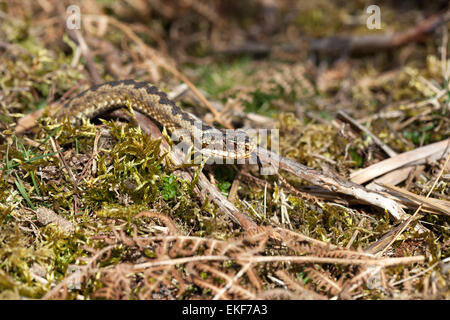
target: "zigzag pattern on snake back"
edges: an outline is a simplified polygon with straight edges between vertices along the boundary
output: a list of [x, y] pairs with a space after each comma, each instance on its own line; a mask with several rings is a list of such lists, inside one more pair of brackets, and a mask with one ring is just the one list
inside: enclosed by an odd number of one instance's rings
[[[195, 116], [181, 109], [161, 91], [157, 87], [145, 82], [137, 82], [133, 80], [122, 80], [109, 82], [91, 87], [67, 102], [57, 115], [59, 117], [70, 115], [72, 123], [79, 121], [84, 117], [91, 119], [123, 107], [131, 106], [131, 108], [150, 117], [171, 132], [180, 129], [187, 130], [193, 139], [201, 139], [202, 153], [210, 156], [237, 159], [248, 158], [256, 147], [253, 141], [244, 130], [235, 130], [231, 136], [224, 130], [212, 127], [203, 122]], [[222, 139], [219, 148], [216, 139]]]

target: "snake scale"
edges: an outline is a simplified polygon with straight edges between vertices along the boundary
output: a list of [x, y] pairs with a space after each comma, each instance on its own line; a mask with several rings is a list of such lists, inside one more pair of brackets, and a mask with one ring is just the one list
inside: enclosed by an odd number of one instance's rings
[[71, 122], [76, 122], [84, 118], [92, 119], [124, 107], [129, 107], [144, 114], [157, 122], [172, 133], [178, 129], [185, 129], [193, 139], [201, 139], [202, 153], [209, 156], [236, 159], [248, 158], [256, 147], [250, 136], [243, 130], [233, 130], [231, 135], [229, 130], [218, 129], [208, 125], [195, 116], [181, 109], [161, 91], [155, 86], [147, 82], [139, 82], [132, 80], [122, 80], [104, 83], [94, 86], [82, 92], [67, 102], [57, 115], [59, 117], [70, 116]]

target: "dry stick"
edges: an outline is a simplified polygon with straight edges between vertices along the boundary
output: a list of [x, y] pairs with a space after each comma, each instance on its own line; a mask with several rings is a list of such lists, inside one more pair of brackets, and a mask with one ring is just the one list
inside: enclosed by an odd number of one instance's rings
[[448, 35], [448, 30], [446, 26], [442, 26], [443, 33], [443, 37], [441, 49], [441, 62], [442, 74], [444, 79], [447, 83], [447, 87], [449, 85], [448, 80], [449, 82], [450, 72], [450, 67], [447, 63], [447, 55]]
[[221, 28], [226, 28], [227, 24], [219, 13], [218, 15], [215, 10], [200, 1], [194, 0], [184, 0], [184, 5], [190, 7], [199, 14], [201, 15], [211, 22], [211, 23], [216, 25]]
[[[399, 47], [409, 43], [418, 41], [431, 34], [438, 28], [446, 23], [450, 20], [450, 11], [432, 16], [405, 32], [393, 34], [388, 33], [384, 34], [353, 36], [334, 36], [323, 38], [310, 40], [310, 50], [328, 54], [334, 54], [371, 53], [375, 51], [387, 50]], [[241, 46], [214, 49], [214, 53], [218, 54], [237, 55], [249, 54], [260, 55], [267, 55], [276, 51], [280, 51], [288, 53], [293, 52], [298, 52], [303, 49], [300, 46], [291, 44], [271, 45], [270, 46], [256, 42], [248, 42]]]
[[179, 235], [181, 233], [175, 223], [166, 215], [162, 213], [153, 211], [142, 211], [133, 218], [137, 219], [144, 216], [149, 217], [156, 218], [162, 221], [171, 233], [175, 235]]
[[339, 111], [337, 115], [338, 118], [345, 121], [349, 123], [360, 131], [361, 131], [369, 135], [378, 146], [383, 149], [384, 152], [391, 157], [397, 156], [397, 152], [396, 152], [387, 145], [380, 140], [380, 139], [364, 126], [359, 123], [348, 115], [345, 111]]
[[239, 175], [240, 175], [238, 172], [238, 175], [234, 180], [231, 186], [228, 197], [227, 199], [232, 203], [234, 203], [236, 199], [238, 190], [240, 184]]
[[186, 83], [193, 92], [207, 107], [213, 114], [215, 118], [215, 120], [227, 128], [232, 128], [231, 124], [223, 120], [221, 115], [195, 86], [185, 75], [180, 72], [175, 68], [167, 63], [156, 51], [148, 46], [135, 34], [133, 30], [124, 24], [117, 20], [109, 16], [105, 18], [107, 18], [109, 22], [119, 28], [145, 52], [153, 62], [160, 66], [169, 72], [182, 81]]
[[356, 183], [364, 183], [385, 173], [406, 165], [417, 164], [424, 162], [426, 158], [438, 158], [444, 157], [447, 153], [450, 153], [450, 138], [442, 141], [431, 144], [406, 152], [400, 154], [394, 157], [384, 160], [364, 169], [357, 171], [350, 175], [352, 181]]
[[164, 68], [170, 72], [182, 81], [186, 83], [193, 92], [208, 108], [213, 114], [217, 122], [230, 129], [233, 128], [229, 121], [225, 121], [223, 118], [222, 114], [213, 107], [213, 106], [195, 86], [185, 75], [181, 73], [173, 67], [169, 65], [164, 66]]
[[376, 266], [370, 265], [372, 266], [367, 266], [355, 276], [351, 279], [344, 283], [344, 287], [342, 289], [339, 293], [340, 296], [343, 292], [344, 292], [348, 294], [354, 290], [362, 284], [365, 278], [366, 279], [374, 275], [381, 271], [382, 267], [383, 266]]
[[[378, 255], [382, 255], [397, 239], [406, 229], [413, 220], [417, 217], [418, 213], [422, 207], [422, 202], [417, 209], [414, 214], [405, 221], [400, 228], [394, 235], [390, 241], [376, 254]], [[449, 154], [439, 174], [433, 184], [430, 190], [426, 196], [426, 198], [428, 198], [442, 175], [446, 167], [446, 166], [450, 159], [450, 154]]]
[[79, 175], [79, 178], [76, 180], [79, 182], [84, 179], [85, 175], [86, 175], [91, 164], [92, 164], [92, 169], [91, 171], [94, 175], [97, 170], [96, 167], [96, 158], [99, 152], [98, 147], [99, 139], [102, 133], [101, 130], [97, 131], [94, 140], [94, 144], [92, 154], [82, 171]]
[[[330, 243], [315, 239], [294, 231], [287, 229], [285, 229], [280, 227], [276, 227], [270, 232], [270, 236], [274, 239], [282, 242], [287, 238], [282, 234], [285, 233], [290, 237], [296, 238], [296, 240], [300, 241], [304, 241], [312, 244], [319, 247], [323, 248], [327, 248], [331, 250], [339, 249], [339, 247]], [[359, 254], [359, 252], [355, 252], [355, 254]]]
[[315, 185], [331, 191], [349, 195], [355, 198], [376, 206], [387, 210], [395, 220], [402, 220], [407, 217], [407, 216], [401, 207], [394, 200], [387, 198], [383, 195], [377, 192], [369, 190], [360, 185], [333, 175], [315, 170], [289, 159], [280, 156], [259, 146], [256, 152], [262, 163], [267, 163], [272, 165], [276, 168], [280, 167], [280, 168], [293, 174]]
[[354, 265], [377, 266], [385, 267], [403, 264], [422, 262], [426, 259], [423, 255], [410, 257], [375, 259], [359, 259], [339, 258], [335, 258], [311, 256], [239, 256], [235, 258], [221, 255], [212, 255], [208, 256], [196, 256], [171, 259], [160, 260], [133, 265], [133, 270], [136, 272], [144, 271], [145, 269], [160, 266], [176, 265], [202, 261], [223, 261], [236, 259], [236, 260], [253, 264], [257, 263], [278, 262], [303, 263], [316, 263], [333, 264]]
[[315, 195], [310, 193], [302, 192], [294, 188], [281, 174], [277, 173], [277, 176], [280, 182], [286, 187], [287, 191], [303, 199], [310, 200], [312, 200], [316, 202], [318, 201], [318, 199]]
[[428, 268], [412, 276], [410, 276], [406, 278], [399, 280], [393, 283], [391, 283], [391, 286], [395, 286], [400, 284], [414, 279], [422, 275], [435, 268], [441, 261], [439, 261], [435, 263]]
[[222, 256], [212, 255], [210, 256], [197, 256], [180, 258], [172, 259], [159, 260], [155, 261], [136, 264], [133, 267], [134, 272], [141, 272], [148, 268], [151, 268], [159, 266], [164, 266], [173, 265], [184, 264], [192, 262], [205, 261], [217, 261], [232, 260], [232, 258], [227, 256]]
[[303, 49], [299, 46], [294, 44], [268, 45], [256, 42], [247, 42], [242, 45], [231, 47], [213, 47], [214, 54], [220, 54], [233, 56], [244, 55], [260, 55], [258, 56], [267, 55], [275, 51], [279, 51], [287, 53], [296, 53]]
[[359, 232], [359, 229], [357, 229], [362, 227], [364, 222], [365, 222], [365, 218], [363, 218], [359, 223], [356, 229], [352, 235], [351, 239], [350, 239], [345, 248], [348, 249], [350, 249]]
[[396, 48], [411, 42], [415, 42], [421, 40], [426, 36], [433, 33], [438, 28], [446, 23], [450, 20], [450, 11], [445, 11], [445, 12], [431, 16], [413, 28], [397, 34], [391, 34], [365, 35], [352, 37], [338, 36], [334, 36], [326, 38], [311, 40], [311, 50], [330, 54], [343, 53], [368, 53], [378, 50], [386, 50]]
[[[92, 82], [94, 85], [98, 84], [102, 82], [102, 80], [97, 70], [94, 62], [92, 53], [89, 48], [89, 47], [84, 39], [80, 30], [76, 29], [70, 29], [66, 28], [66, 32], [71, 40], [75, 42], [79, 47], [81, 51], [82, 56], [86, 59], [86, 67], [91, 77]], [[66, 26], [66, 16], [63, 4], [63, 2], [59, 1], [57, 3], [57, 9], [61, 20], [63, 25]]]
[[79, 45], [81, 52], [82, 56], [86, 59], [86, 67], [91, 77], [92, 83], [94, 86], [103, 82], [96, 68], [94, 63], [93, 56], [89, 48], [80, 31], [76, 29], [72, 30], [67, 29], [67, 33], [71, 39]]
[[63, 165], [66, 169], [68, 173], [74, 187], [77, 188], [77, 180], [61, 153], [62, 152], [58, 152], [62, 149], [57, 144], [53, 138], [54, 137], [50, 137], [50, 141], [53, 152], [57, 153], [58, 155], [58, 157], [63, 164]]
[[[378, 258], [374, 255], [366, 252], [361, 252], [353, 250], [342, 249], [335, 245], [312, 238], [306, 236], [297, 232], [285, 229], [279, 227], [275, 228], [266, 227], [273, 230], [269, 230], [271, 236], [276, 235], [272, 238], [277, 241], [280, 241], [280, 237], [275, 233], [279, 232], [283, 232], [287, 233], [290, 237], [294, 237], [298, 241], [302, 241], [307, 242], [313, 245], [321, 248], [325, 248], [331, 250], [335, 250], [340, 253], [347, 253], [356, 257], [367, 258], [371, 258], [373, 259]], [[183, 241], [202, 242], [209, 241], [207, 238], [195, 236], [172, 235], [161, 235], [145, 237], [139, 237], [133, 238], [142, 241], [146, 243], [161, 241], [165, 241], [169, 242], [178, 240]], [[109, 239], [107, 235], [95, 235], [89, 239], [96, 240], [108, 238]], [[221, 243], [226, 243], [226, 240], [215, 240], [216, 242]], [[140, 215], [149, 215], [140, 213], [136, 218]], [[151, 214], [156, 215], [152, 211]], [[146, 213], [145, 211], [142, 213]]]
[[[409, 166], [407, 167], [402, 167], [387, 173], [367, 184], [366, 187], [367, 188], [371, 190], [381, 191], [384, 189], [378, 184], [385, 184], [396, 185], [406, 180], [414, 168], [418, 168], [413, 166]], [[418, 165], [419, 168], [423, 167], [422, 165]]]
[[[222, 195], [221, 191], [215, 186], [210, 183], [207, 178], [203, 173], [200, 173], [198, 177], [198, 184], [200, 189], [204, 189], [208, 191], [208, 198], [218, 205], [218, 207], [239, 223], [244, 230], [255, 229], [257, 226], [255, 222], [249, 217], [236, 208], [233, 203], [232, 203]], [[201, 196], [205, 198], [202, 200], [206, 200], [205, 196]]]
[[[301, 198], [304, 198], [308, 200], [318, 201], [319, 199], [329, 201], [334, 201], [348, 206], [353, 205], [363, 204], [367, 202], [361, 200], [355, 199], [345, 195], [339, 194], [335, 192], [323, 189], [317, 186], [306, 186], [295, 188], [291, 185], [286, 184], [284, 185], [290, 189], [285, 189], [295, 195]], [[243, 171], [241, 173], [241, 177], [249, 181], [249, 183], [253, 183], [257, 185], [262, 188], [265, 188], [266, 184], [269, 190], [273, 190], [272, 184], [268, 185], [266, 181], [258, 178]], [[280, 173], [278, 176], [280, 181], [286, 180]]]
[[251, 267], [252, 263], [250, 262], [249, 262], [244, 266], [240, 269], [240, 270], [224, 287], [214, 296], [212, 300], [217, 300], [234, 284], [238, 279], [242, 277], [245, 272]]
[[[75, 193], [76, 193], [78, 189], [77, 180], [75, 176], [71, 170], [69, 166], [65, 160], [61, 152], [57, 152], [61, 149], [59, 145], [53, 138], [51, 136], [49, 140], [53, 151], [58, 154], [58, 157], [63, 165], [67, 171], [74, 188]], [[73, 215], [76, 215], [78, 208], [78, 199], [76, 194], [73, 195], [74, 200], [73, 209]]]
[[430, 198], [421, 196], [413, 193], [405, 189], [400, 188], [392, 185], [384, 184], [379, 184], [389, 190], [391, 190], [395, 193], [399, 194], [401, 198], [402, 197], [413, 203], [420, 204], [423, 206], [432, 207], [430, 208], [436, 210], [435, 213], [442, 214], [446, 214], [444, 215], [450, 216], [450, 202], [438, 199]]
[[120, 57], [120, 50], [115, 46], [107, 40], [91, 37], [86, 37], [86, 42], [92, 47], [96, 48], [97, 55], [101, 57], [102, 60], [104, 60], [105, 69], [105, 73], [108, 73], [113, 76], [114, 79], [128, 79], [132, 66], [131, 64], [123, 64]]

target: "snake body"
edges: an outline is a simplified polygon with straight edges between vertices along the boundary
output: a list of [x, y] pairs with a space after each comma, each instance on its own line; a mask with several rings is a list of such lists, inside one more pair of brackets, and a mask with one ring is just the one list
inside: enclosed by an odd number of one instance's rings
[[110, 82], [94, 86], [82, 92], [67, 102], [57, 116], [61, 117], [67, 115], [71, 116], [72, 122], [80, 121], [83, 117], [92, 119], [120, 108], [129, 107], [146, 115], [157, 122], [171, 132], [180, 129], [185, 129], [195, 139], [201, 139], [202, 152], [210, 156], [237, 159], [248, 158], [256, 147], [249, 135], [244, 130], [234, 130], [232, 134], [222, 129], [218, 129], [208, 125], [195, 116], [181, 109], [161, 91], [155, 86], [147, 82], [139, 82], [132, 80], [123, 80]]

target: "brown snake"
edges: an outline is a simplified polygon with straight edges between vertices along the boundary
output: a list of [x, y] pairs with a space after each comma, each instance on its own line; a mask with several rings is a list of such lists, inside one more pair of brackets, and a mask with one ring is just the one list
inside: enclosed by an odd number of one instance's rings
[[91, 87], [67, 102], [57, 115], [59, 118], [69, 114], [73, 123], [79, 121], [83, 118], [95, 118], [103, 114], [125, 107], [129, 107], [154, 119], [172, 133], [178, 129], [185, 129], [193, 139], [198, 139], [201, 143], [201, 152], [207, 156], [235, 159], [248, 158], [257, 146], [244, 130], [233, 130], [231, 135], [229, 130], [217, 129], [206, 124], [195, 116], [181, 109], [161, 91], [156, 87], [146, 82], [137, 82], [133, 80], [123, 80], [104, 83]]

